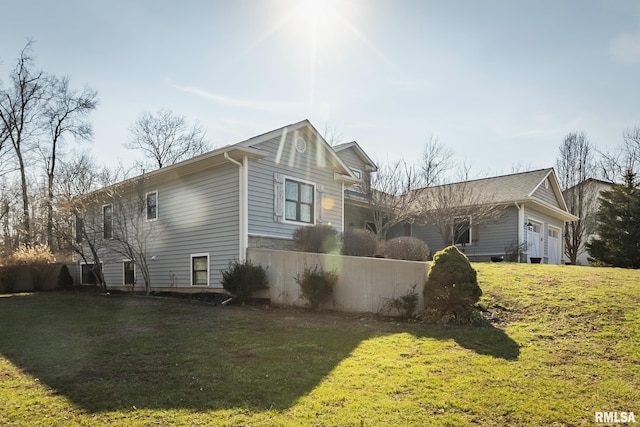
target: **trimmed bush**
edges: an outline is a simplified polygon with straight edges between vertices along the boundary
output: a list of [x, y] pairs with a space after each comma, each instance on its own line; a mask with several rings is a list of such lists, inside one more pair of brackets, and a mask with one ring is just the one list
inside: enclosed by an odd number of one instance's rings
[[339, 277], [335, 272], [330, 272], [324, 271], [316, 265], [313, 269], [305, 267], [303, 274], [296, 275], [295, 280], [301, 288], [303, 298], [307, 300], [311, 309], [316, 311], [323, 302], [327, 301], [332, 294], [333, 288], [337, 282]]
[[429, 248], [425, 242], [417, 238], [406, 236], [400, 236], [381, 243], [380, 247], [380, 251], [386, 258], [413, 261], [427, 261], [429, 254]]
[[52, 274], [55, 269], [56, 260], [54, 256], [47, 245], [43, 244], [32, 245], [34, 246], [24, 245], [19, 247], [7, 258], [7, 266], [19, 266], [28, 268], [32, 279], [33, 290], [38, 291], [43, 289], [48, 276]]
[[254, 266], [250, 260], [239, 262], [235, 260], [229, 263], [229, 268], [221, 271], [222, 275], [221, 282], [225, 290], [234, 296], [240, 302], [245, 302], [255, 292], [267, 287], [266, 271], [261, 265]]
[[343, 238], [342, 255], [354, 256], [369, 257], [376, 255], [378, 245], [378, 241], [375, 235], [371, 231], [363, 229], [351, 229], [343, 232]]
[[475, 305], [483, 293], [477, 282], [477, 272], [471, 265], [467, 257], [454, 246], [449, 246], [435, 254], [429, 269], [427, 281], [424, 288], [425, 307], [431, 318], [435, 314], [441, 318], [460, 323], [468, 323], [471, 319]]
[[57, 284], [59, 288], [64, 289], [69, 289], [74, 286], [74, 282], [73, 278], [70, 273], [67, 265], [63, 264], [58, 274], [58, 282]]
[[339, 246], [339, 242], [336, 229], [328, 225], [316, 225], [312, 226], [304, 226], [296, 229], [293, 235], [293, 238], [296, 249], [303, 252], [324, 253], [334, 253], [338, 252]]

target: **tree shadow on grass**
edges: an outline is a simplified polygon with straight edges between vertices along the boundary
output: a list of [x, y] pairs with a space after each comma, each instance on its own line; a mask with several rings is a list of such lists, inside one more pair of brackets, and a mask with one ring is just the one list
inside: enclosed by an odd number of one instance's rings
[[425, 329], [419, 336], [443, 340], [453, 339], [460, 346], [481, 355], [486, 355], [502, 359], [513, 361], [517, 360], [520, 354], [520, 346], [504, 331], [492, 325], [486, 325], [481, 327], [461, 326], [435, 326]]
[[282, 310], [267, 311], [248, 308], [217, 307], [174, 300], [53, 293], [0, 299], [0, 353], [18, 367], [89, 412], [128, 410], [135, 408], [205, 411], [238, 408], [258, 411], [288, 409], [301, 397], [308, 394], [364, 341], [374, 337], [402, 332], [442, 340], [454, 339], [462, 347], [484, 354], [509, 360], [518, 359], [518, 345], [502, 331], [495, 328], [445, 327], [372, 321], [363, 323], [358, 318]]

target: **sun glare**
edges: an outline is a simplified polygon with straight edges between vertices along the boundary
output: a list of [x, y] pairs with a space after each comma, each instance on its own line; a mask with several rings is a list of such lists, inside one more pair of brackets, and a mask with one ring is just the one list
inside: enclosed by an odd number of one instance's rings
[[299, 5], [296, 15], [310, 23], [314, 26], [322, 26], [321, 30], [326, 30], [330, 25], [335, 24], [335, 18], [332, 23], [331, 14], [336, 12], [333, 10], [333, 3], [329, 0], [298, 0]]

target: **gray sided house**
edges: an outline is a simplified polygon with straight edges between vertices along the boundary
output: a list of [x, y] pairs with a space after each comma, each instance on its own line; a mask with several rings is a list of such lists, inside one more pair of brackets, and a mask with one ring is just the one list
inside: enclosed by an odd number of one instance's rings
[[511, 261], [561, 264], [563, 259], [563, 238], [565, 221], [573, 221], [577, 218], [569, 213], [553, 168], [539, 170], [426, 188], [422, 190], [418, 219], [411, 227], [410, 234], [425, 241], [433, 253], [451, 244], [457, 245], [471, 260], [488, 261], [493, 257], [500, 257]]
[[[148, 267], [153, 290], [207, 291], [221, 289], [221, 270], [227, 268], [230, 261], [244, 259], [248, 247], [289, 248], [294, 229], [304, 225], [327, 224], [342, 232], [344, 225], [344, 187], [358, 183], [357, 177], [308, 121], [305, 120], [146, 174], [123, 183], [99, 191], [106, 195], [101, 203], [100, 253], [105, 279], [109, 287], [120, 287], [134, 283], [138, 290], [145, 285], [141, 273], [142, 264], [122, 251], [122, 241], [139, 248]], [[81, 260], [77, 262], [84, 272], [83, 282], [90, 281]], [[125, 188], [119, 192], [113, 188]]]

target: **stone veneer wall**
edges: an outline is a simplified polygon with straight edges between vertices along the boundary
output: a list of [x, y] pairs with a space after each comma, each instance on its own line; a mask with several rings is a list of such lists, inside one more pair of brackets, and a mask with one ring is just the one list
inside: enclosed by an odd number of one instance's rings
[[294, 250], [295, 246], [292, 239], [279, 238], [275, 237], [251, 236], [250, 234], [248, 241], [248, 248], [261, 248], [265, 249], [286, 250]]

